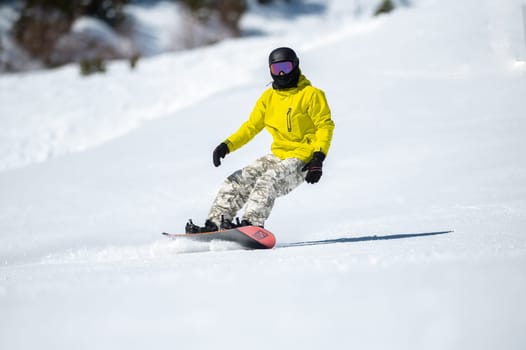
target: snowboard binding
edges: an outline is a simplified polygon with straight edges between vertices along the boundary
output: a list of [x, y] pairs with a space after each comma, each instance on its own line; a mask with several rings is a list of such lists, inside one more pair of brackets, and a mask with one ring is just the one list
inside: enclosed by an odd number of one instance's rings
[[211, 232], [215, 232], [221, 230], [227, 230], [240, 227], [247, 226], [253, 226], [248, 220], [244, 219], [240, 221], [240, 219], [236, 218], [234, 223], [231, 219], [225, 219], [223, 215], [221, 218], [221, 223], [219, 227], [215, 224], [212, 220], [208, 219], [205, 222], [205, 226], [202, 227], [194, 224], [190, 218], [185, 227], [185, 232], [188, 234], [204, 233]]
[[209, 232], [215, 232], [219, 230], [218, 226], [213, 222], [210, 220], [206, 220], [205, 225], [206, 226], [200, 227], [202, 226], [195, 225], [191, 219], [190, 218], [185, 227], [185, 232], [188, 234], [204, 233]]

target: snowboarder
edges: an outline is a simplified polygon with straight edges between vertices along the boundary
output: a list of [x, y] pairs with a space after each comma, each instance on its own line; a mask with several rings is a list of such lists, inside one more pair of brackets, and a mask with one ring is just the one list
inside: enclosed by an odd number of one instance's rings
[[[281, 47], [272, 51], [269, 56], [269, 68], [273, 80], [272, 87], [263, 92], [246, 122], [234, 133], [216, 147], [213, 153], [213, 164], [217, 167], [221, 165], [221, 160], [228, 154], [238, 149], [247, 143], [265, 127], [273, 138], [271, 153], [256, 160], [251, 164], [231, 174], [225, 181], [214, 200], [204, 227], [197, 226], [190, 220], [186, 225], [186, 233], [210, 232], [235, 227], [253, 225], [262, 227], [269, 216], [276, 198], [287, 194], [305, 181], [311, 184], [317, 183], [322, 175], [322, 165], [330, 147], [334, 126], [330, 110], [323, 91], [312, 86], [300, 70], [298, 57], [292, 49], [287, 47]], [[234, 219], [244, 205], [242, 220]]]

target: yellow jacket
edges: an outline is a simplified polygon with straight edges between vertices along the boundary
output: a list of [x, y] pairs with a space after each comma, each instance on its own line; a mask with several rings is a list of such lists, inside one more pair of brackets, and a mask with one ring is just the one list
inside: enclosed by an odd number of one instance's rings
[[331, 113], [323, 91], [312, 86], [309, 80], [301, 75], [296, 88], [280, 90], [270, 88], [265, 91], [258, 100], [247, 121], [243, 123], [241, 127], [225, 141], [228, 146], [230, 152], [237, 150], [248, 142], [264, 128], [270, 133], [273, 138], [271, 149], [273, 154], [282, 159], [294, 157], [307, 162], [312, 158], [313, 152], [320, 151], [327, 155], [329, 150], [334, 127], [334, 123], [331, 118]]

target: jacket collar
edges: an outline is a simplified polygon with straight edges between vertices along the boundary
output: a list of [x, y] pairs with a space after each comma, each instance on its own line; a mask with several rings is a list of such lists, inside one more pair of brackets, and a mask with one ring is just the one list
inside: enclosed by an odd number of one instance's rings
[[297, 86], [292, 88], [286, 89], [274, 89], [275, 92], [281, 95], [289, 95], [294, 94], [308, 86], [311, 86], [311, 82], [302, 74], [301, 74], [298, 80], [298, 82]]

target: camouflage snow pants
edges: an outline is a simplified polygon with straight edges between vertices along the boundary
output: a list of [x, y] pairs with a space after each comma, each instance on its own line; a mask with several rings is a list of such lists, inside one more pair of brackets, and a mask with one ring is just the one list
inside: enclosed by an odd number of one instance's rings
[[273, 155], [269, 154], [258, 159], [251, 164], [231, 174], [225, 181], [215, 199], [209, 213], [209, 218], [219, 226], [222, 217], [232, 220], [244, 206], [244, 214], [241, 219], [247, 220], [254, 225], [263, 226], [273, 207], [276, 198], [287, 194], [304, 182], [306, 173], [301, 170], [305, 163], [297, 158], [289, 158], [282, 160]]

